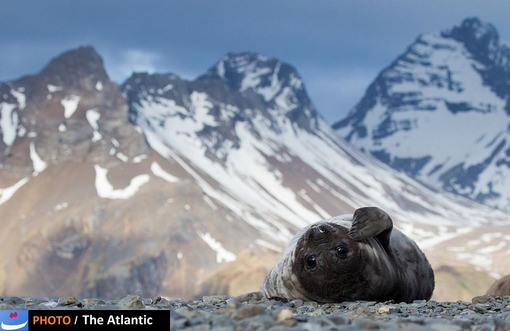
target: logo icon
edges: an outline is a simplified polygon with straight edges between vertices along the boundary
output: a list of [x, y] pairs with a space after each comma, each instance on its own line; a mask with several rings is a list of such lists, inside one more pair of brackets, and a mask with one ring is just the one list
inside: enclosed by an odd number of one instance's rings
[[13, 331], [28, 331], [28, 310], [0, 310], [0, 330]]

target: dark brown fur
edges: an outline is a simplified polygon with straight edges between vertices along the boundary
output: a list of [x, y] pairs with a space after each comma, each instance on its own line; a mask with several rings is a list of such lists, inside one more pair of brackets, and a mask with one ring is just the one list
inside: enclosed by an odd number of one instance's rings
[[265, 280], [263, 292], [266, 297], [282, 297], [288, 299], [299, 299], [323, 302], [339, 302], [351, 300], [404, 301], [408, 302], [421, 299], [430, 299], [434, 286], [434, 274], [425, 256], [414, 242], [397, 229], [393, 228], [391, 218], [379, 208], [368, 207], [357, 209], [352, 217], [338, 217], [316, 223], [297, 233], [290, 243], [283, 257], [271, 271]]
[[[326, 223], [321, 226], [326, 229], [324, 240], [318, 241], [310, 238], [310, 234], [313, 234], [313, 230], [309, 231], [306, 235], [300, 238], [296, 246], [295, 259], [292, 270], [311, 299], [318, 301], [331, 297], [335, 301], [340, 302], [345, 300], [350, 297], [357, 297], [364, 299], [364, 289], [368, 288], [368, 283], [364, 277], [358, 277], [354, 280], [352, 275], [361, 273], [363, 268], [362, 263], [362, 259], [356, 246], [356, 242], [349, 238], [347, 229], [338, 225], [330, 223]], [[316, 255], [318, 266], [313, 272], [313, 277], [310, 276], [311, 272], [306, 265], [306, 256]], [[340, 244], [344, 244], [349, 251], [348, 258], [339, 257], [335, 249]], [[342, 284], [346, 285], [344, 291], [336, 291], [338, 284]]]

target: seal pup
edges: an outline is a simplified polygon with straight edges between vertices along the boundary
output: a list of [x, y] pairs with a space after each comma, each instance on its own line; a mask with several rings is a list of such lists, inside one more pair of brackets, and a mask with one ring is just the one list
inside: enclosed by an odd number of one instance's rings
[[410, 302], [414, 300], [430, 299], [434, 288], [434, 273], [426, 257], [414, 241], [395, 228], [389, 214], [376, 207], [364, 207], [356, 210], [353, 215], [346, 215], [320, 221], [298, 231], [291, 240], [283, 255], [267, 276], [262, 287], [262, 295], [267, 298], [299, 299], [324, 303], [363, 300]]
[[510, 274], [509, 274], [497, 280], [491, 285], [487, 291], [486, 295], [501, 296], [509, 296], [510, 294]]

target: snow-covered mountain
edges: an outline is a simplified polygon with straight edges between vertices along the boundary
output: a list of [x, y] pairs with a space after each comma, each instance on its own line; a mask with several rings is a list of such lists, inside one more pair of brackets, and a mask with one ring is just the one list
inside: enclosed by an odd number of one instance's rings
[[[242, 277], [240, 290], [255, 290], [272, 264], [266, 257], [277, 255], [297, 228], [326, 217], [351, 212], [360, 206], [375, 205], [387, 210], [401, 228], [414, 238], [427, 250], [477, 234], [482, 229], [506, 229], [507, 214], [462, 198], [436, 193], [339, 140], [314, 107], [296, 69], [280, 60], [251, 53], [228, 54], [202, 76], [188, 82], [173, 74], [134, 74], [120, 88], [109, 80], [98, 54], [90, 47], [70, 51], [56, 58], [39, 74], [0, 84], [1, 147], [0, 204], [4, 227], [0, 239], [7, 249], [0, 252], [0, 290], [6, 294], [103, 296], [112, 297], [136, 291], [146, 295], [190, 296], [199, 292], [232, 292], [233, 277]], [[480, 253], [474, 245], [444, 252], [434, 260], [436, 266], [461, 260], [468, 265], [476, 264], [485, 273], [501, 274], [510, 270], [495, 257], [506, 252], [503, 246]], [[227, 263], [227, 276], [211, 284], [214, 274]], [[483, 265], [474, 256], [483, 256]], [[505, 244], [510, 238], [500, 237]]]
[[[173, 75], [136, 74], [124, 84], [123, 89], [131, 109], [131, 117], [143, 131], [151, 147], [165, 158], [176, 160], [194, 177], [201, 187], [205, 200], [226, 208], [232, 219], [247, 223], [254, 228], [255, 244], [271, 240], [271, 245], [282, 246], [296, 228], [318, 219], [353, 211], [357, 206], [370, 205], [382, 206], [396, 217], [397, 223], [427, 248], [472, 232], [478, 226], [487, 222], [504, 223], [507, 219], [505, 214], [496, 212], [465, 200], [435, 193], [405, 176], [358, 152], [347, 144], [336, 139], [331, 128], [315, 111], [304, 89], [304, 85], [295, 69], [277, 60], [254, 54], [228, 54], [204, 75], [191, 82], [184, 81]], [[232, 242], [233, 238], [224, 235], [222, 230], [213, 233], [213, 237], [224, 243]], [[461, 252], [465, 261], [473, 257], [469, 253]], [[489, 262], [491, 271], [501, 267]], [[219, 220], [210, 219], [210, 225]]]
[[442, 191], [452, 192], [494, 207], [510, 210], [510, 47], [500, 43], [498, 33], [494, 27], [475, 18], [470, 18], [463, 21], [461, 25], [440, 33], [419, 36], [389, 67], [383, 70], [368, 88], [365, 95], [347, 117], [334, 125], [337, 134], [358, 147], [394, 168], [412, 176], [429, 186]]

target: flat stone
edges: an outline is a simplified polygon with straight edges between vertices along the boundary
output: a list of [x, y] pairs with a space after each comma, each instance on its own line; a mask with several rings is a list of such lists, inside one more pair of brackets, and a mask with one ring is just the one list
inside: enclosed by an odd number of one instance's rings
[[482, 296], [476, 296], [472, 298], [472, 303], [473, 303], [477, 304], [490, 302], [496, 300], [496, 299], [494, 296], [490, 295], [484, 295]]
[[63, 298], [59, 298], [57, 302], [58, 304], [58, 306], [72, 306], [83, 307], [83, 303], [79, 301], [76, 297], [61, 297]]
[[121, 298], [117, 304], [120, 308], [133, 309], [141, 309], [145, 308], [145, 303], [144, 305], [143, 301], [140, 296], [136, 295], [128, 295], [122, 298]]
[[229, 297], [230, 296], [222, 295], [217, 295], [213, 296], [204, 296], [201, 300], [205, 303], [211, 303], [213, 304], [222, 302], [226, 301]]

